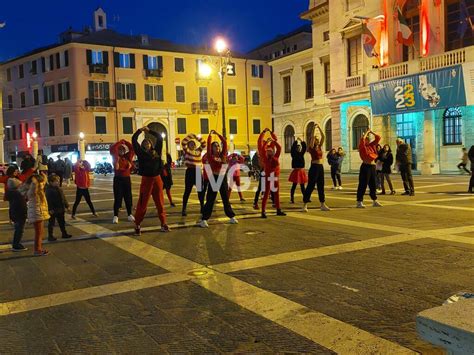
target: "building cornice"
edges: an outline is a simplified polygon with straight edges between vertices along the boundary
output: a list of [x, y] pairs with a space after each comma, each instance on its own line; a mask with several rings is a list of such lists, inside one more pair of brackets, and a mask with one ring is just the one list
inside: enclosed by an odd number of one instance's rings
[[329, 14], [329, 1], [324, 1], [324, 2], [300, 14], [300, 18], [307, 20], [311, 20], [313, 21], [318, 18], [320, 18], [324, 16]]
[[270, 61], [267, 62], [268, 65], [273, 66], [295, 61], [305, 57], [310, 58], [312, 58], [313, 54], [313, 48], [311, 47], [309, 48], [295, 53]]

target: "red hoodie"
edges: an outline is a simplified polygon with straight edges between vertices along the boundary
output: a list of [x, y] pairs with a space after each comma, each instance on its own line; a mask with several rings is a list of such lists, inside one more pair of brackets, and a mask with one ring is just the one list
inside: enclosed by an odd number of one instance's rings
[[77, 187], [81, 189], [88, 189], [90, 186], [90, 180], [89, 173], [91, 170], [90, 164], [86, 161], [82, 159], [82, 166], [80, 165], [80, 161], [79, 161], [75, 164], [73, 168], [75, 175], [75, 182]]
[[373, 164], [375, 160], [378, 156], [377, 149], [377, 144], [380, 142], [381, 138], [379, 135], [375, 135], [375, 139], [371, 142], [367, 144], [366, 143], [364, 138], [362, 137], [359, 144], [359, 153], [360, 157], [364, 163], [369, 164]]
[[[114, 172], [115, 176], [130, 177], [131, 171], [134, 166], [133, 162], [134, 152], [133, 147], [131, 143], [125, 140], [121, 140], [110, 147], [110, 153], [113, 159]], [[124, 145], [128, 148], [128, 152], [121, 157], [120, 157], [118, 153], [120, 146]]]

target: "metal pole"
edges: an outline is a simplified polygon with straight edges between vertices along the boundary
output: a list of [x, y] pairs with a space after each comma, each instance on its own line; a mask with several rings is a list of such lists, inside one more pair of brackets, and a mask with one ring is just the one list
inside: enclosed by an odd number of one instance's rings
[[221, 69], [220, 67], [221, 73], [221, 86], [222, 106], [222, 128], [223, 126], [222, 133], [223, 136], [226, 140], [226, 127], [225, 110], [224, 81], [224, 75], [225, 75], [222, 57], [221, 55]]

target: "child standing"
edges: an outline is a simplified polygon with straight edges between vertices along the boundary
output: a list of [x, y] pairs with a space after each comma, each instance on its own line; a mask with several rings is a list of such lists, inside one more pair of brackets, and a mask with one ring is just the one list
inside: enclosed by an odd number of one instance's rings
[[338, 190], [340, 185], [340, 174], [338, 174], [339, 166], [339, 156], [335, 148], [332, 148], [330, 152], [327, 155], [327, 159], [328, 163], [330, 166], [331, 176], [333, 183], [333, 190]]
[[10, 166], [7, 170], [7, 174], [8, 178], [7, 183], [8, 188], [5, 194], [5, 198], [9, 203], [9, 208], [10, 218], [14, 225], [14, 233], [12, 245], [12, 251], [16, 252], [28, 250], [20, 243], [23, 236], [27, 215], [27, 206], [25, 198], [20, 191], [22, 182], [19, 175], [20, 173], [17, 167]]
[[62, 238], [67, 239], [73, 237], [67, 233], [65, 226], [65, 213], [67, 209], [69, 212], [69, 205], [66, 199], [62, 189], [60, 186], [60, 177], [54, 174], [49, 176], [48, 181], [49, 183], [46, 188], [46, 197], [47, 199], [50, 217], [48, 225], [48, 241], [55, 241], [58, 239], [53, 236], [53, 230], [57, 219], [59, 226], [62, 233]]
[[244, 163], [244, 158], [240, 155], [238, 153], [234, 153], [228, 156], [228, 160], [229, 170], [234, 173], [232, 174], [230, 178], [230, 183], [228, 196], [230, 197], [232, 190], [234, 185], [237, 186], [238, 196], [239, 194], [240, 200], [241, 202], [245, 202], [245, 200], [242, 194], [240, 186], [241, 186], [240, 175], [240, 165]]
[[172, 172], [171, 167], [172, 169], [172, 163], [173, 163], [171, 155], [168, 152], [166, 155], [166, 162], [163, 167], [162, 173], [161, 174], [161, 178], [163, 182], [163, 187], [165, 190], [171, 207], [175, 207], [176, 206], [173, 202], [171, 193], [171, 189], [173, 185]]
[[26, 193], [27, 199], [27, 216], [29, 223], [33, 224], [35, 232], [34, 247], [34, 256], [45, 256], [49, 254], [47, 250], [42, 248], [42, 241], [44, 234], [44, 221], [50, 218], [47, 200], [45, 194], [44, 189], [46, 181], [43, 175], [34, 174], [28, 178], [26, 185], [28, 189]]
[[86, 160], [79, 159], [76, 163], [73, 168], [75, 175], [75, 182], [77, 187], [76, 192], [76, 196], [72, 211], [72, 219], [75, 219], [76, 210], [83, 196], [85, 199], [94, 217], [98, 216], [95, 210], [91, 200], [89, 190], [90, 184], [90, 180], [89, 173], [91, 170], [90, 164]]

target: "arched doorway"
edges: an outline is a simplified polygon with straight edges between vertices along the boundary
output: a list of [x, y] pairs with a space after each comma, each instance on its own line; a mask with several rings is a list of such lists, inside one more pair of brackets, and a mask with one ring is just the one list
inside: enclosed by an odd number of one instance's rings
[[330, 151], [333, 147], [332, 146], [332, 121], [330, 117], [326, 122], [324, 127], [325, 137], [325, 141], [326, 151]]
[[352, 126], [352, 148], [353, 150], [357, 150], [359, 145], [360, 140], [368, 129], [369, 127], [369, 122], [368, 118], [364, 115], [363, 114], [359, 114], [353, 119]]
[[[169, 145], [169, 136], [166, 127], [162, 124], [158, 122], [153, 122], [147, 125], [147, 127], [151, 130], [156, 132], [160, 135], [165, 134], [165, 137], [164, 142], [167, 143], [163, 145], [164, 150], [165, 149], [170, 146]], [[154, 136], [153, 136], [148, 133], [145, 136], [145, 137], [152, 140], [152, 141], [156, 141], [155, 140]]]
[[285, 153], [289, 153], [291, 152], [291, 148], [295, 140], [295, 131], [293, 126], [292, 125], [288, 125], [285, 127], [284, 134], [284, 149]]

